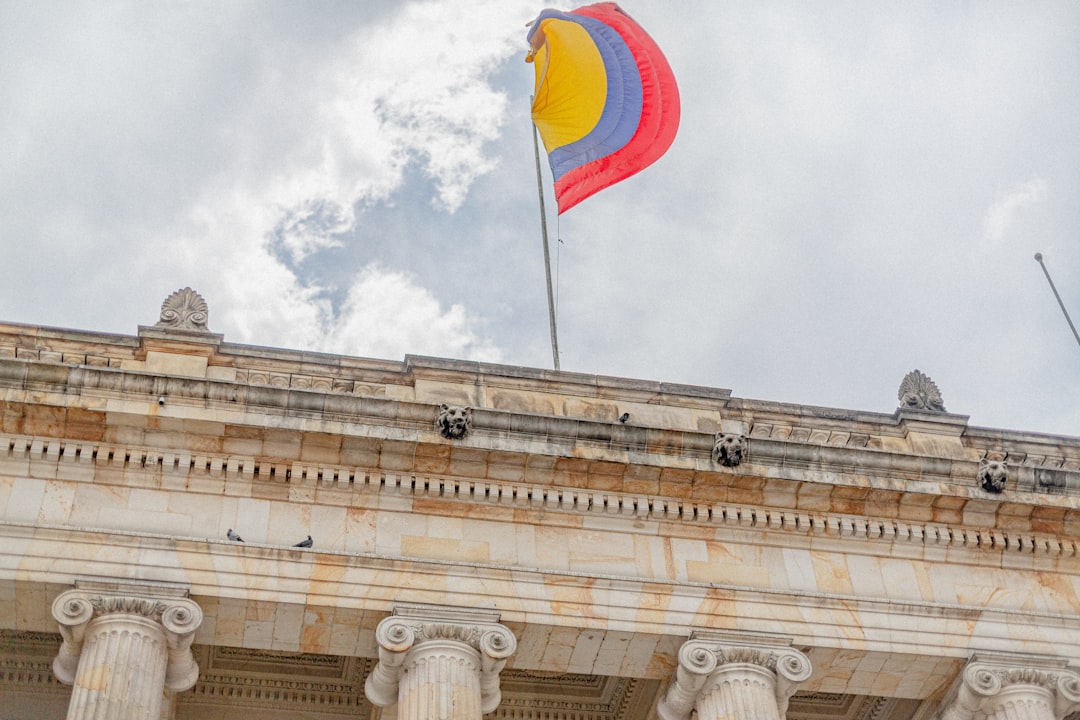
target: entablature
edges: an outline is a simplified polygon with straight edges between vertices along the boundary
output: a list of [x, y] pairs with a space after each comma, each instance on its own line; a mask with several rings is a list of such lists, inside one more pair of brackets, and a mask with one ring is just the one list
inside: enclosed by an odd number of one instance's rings
[[[737, 572], [727, 582], [663, 581], [593, 572], [558, 571], [461, 560], [444, 560], [339, 551], [304, 552], [263, 543], [230, 544], [220, 540], [178, 538], [146, 533], [96, 531], [0, 523], [0, 538], [23, 551], [18, 579], [11, 583], [8, 572], [0, 572], [0, 590], [16, 600], [15, 626], [0, 621], [0, 626], [39, 631], [54, 627], [47, 609], [58, 591], [76, 578], [118, 571], [128, 558], [138, 558], [141, 577], [186, 584], [205, 615], [195, 642], [272, 649], [372, 656], [374, 627], [400, 602], [495, 607], [520, 642], [511, 667], [595, 673], [626, 672], [629, 668], [593, 665], [602, 660], [565, 655], [555, 664], [547, 644], [572, 648], [591, 635], [609, 636], [625, 653], [634, 637], [648, 645], [649, 653], [634, 652], [634, 677], [666, 677], [673, 649], [695, 628], [773, 633], [779, 620], [797, 645], [845, 652], [930, 657], [954, 662], [973, 653], [1016, 651], [1080, 658], [1080, 626], [1075, 612], [884, 598], [740, 584]], [[0, 563], [9, 558], [0, 550]]]

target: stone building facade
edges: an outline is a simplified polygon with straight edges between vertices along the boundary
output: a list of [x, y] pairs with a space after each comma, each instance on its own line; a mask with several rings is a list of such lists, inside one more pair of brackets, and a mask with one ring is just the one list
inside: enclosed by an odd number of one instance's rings
[[0, 323], [0, 720], [83, 719], [435, 720], [440, 718], [538, 720], [1072, 720], [1080, 719], [1080, 438], [970, 427], [965, 416], [946, 412], [934, 382], [917, 371], [905, 378], [892, 413], [850, 411], [740, 399], [726, 390], [411, 356], [396, 362], [231, 344], [208, 329], [206, 303], [187, 288], [166, 300], [158, 323], [126, 336]]

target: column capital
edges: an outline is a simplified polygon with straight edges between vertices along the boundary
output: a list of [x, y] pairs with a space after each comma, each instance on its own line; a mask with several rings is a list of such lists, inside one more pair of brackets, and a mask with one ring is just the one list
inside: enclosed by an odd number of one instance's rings
[[191, 688], [198, 678], [198, 667], [190, 650], [194, 633], [201, 624], [204, 615], [198, 604], [188, 598], [188, 588], [172, 584], [113, 581], [78, 580], [74, 589], [61, 593], [52, 604], [52, 612], [64, 640], [53, 664], [54, 673], [61, 682], [72, 684], [75, 680], [79, 659], [88, 627], [94, 622], [125, 621], [153, 625], [163, 634], [168, 650], [168, 661], [165, 684], [169, 690], [182, 691]]
[[365, 682], [365, 694], [373, 704], [383, 707], [397, 703], [400, 678], [407, 658], [419, 650], [437, 646], [447, 653], [458, 654], [478, 664], [483, 712], [490, 712], [497, 707], [501, 698], [499, 675], [507, 660], [516, 650], [518, 640], [510, 630], [499, 623], [500, 615], [497, 611], [464, 609], [431, 605], [398, 604], [394, 607], [393, 614], [380, 622], [376, 629], [379, 661]]
[[663, 720], [689, 720], [698, 698], [722, 675], [739, 670], [747, 670], [771, 676], [779, 718], [783, 718], [790, 698], [799, 684], [809, 678], [812, 668], [808, 656], [793, 647], [791, 638], [707, 631], [695, 631], [680, 648], [675, 676], [657, 709], [659, 717]]
[[1016, 655], [995, 655], [977, 654], [972, 656], [961, 675], [951, 696], [940, 716], [941, 720], [971, 720], [976, 713], [992, 714], [996, 707], [1026, 695], [1044, 700], [1056, 720], [1061, 720], [1066, 716], [1080, 709], [1080, 671], [1069, 666], [1069, 661], [1062, 658]]

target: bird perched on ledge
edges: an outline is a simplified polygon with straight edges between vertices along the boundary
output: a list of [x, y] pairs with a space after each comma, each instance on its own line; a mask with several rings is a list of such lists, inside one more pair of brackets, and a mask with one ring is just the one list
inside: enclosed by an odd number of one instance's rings
[[235, 532], [230, 528], [227, 532], [227, 537], [230, 541], [239, 542], [244, 542], [242, 538]]
[[309, 534], [305, 540], [300, 542], [294, 545], [294, 547], [301, 548], [311, 548], [313, 544], [312, 538]]

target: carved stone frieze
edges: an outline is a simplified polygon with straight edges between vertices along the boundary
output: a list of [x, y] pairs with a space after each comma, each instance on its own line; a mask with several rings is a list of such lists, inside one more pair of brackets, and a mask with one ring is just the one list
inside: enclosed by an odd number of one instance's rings
[[276, 709], [299, 713], [313, 712], [354, 717], [369, 717], [370, 706], [363, 694], [363, 679], [374, 664], [373, 660], [352, 657], [219, 646], [197, 646], [194, 651], [201, 668], [199, 680], [192, 692], [177, 697], [179, 706], [210, 706], [226, 703], [231, 707], [240, 708]]
[[435, 425], [442, 436], [448, 439], [460, 439], [466, 436], [471, 429], [472, 421], [472, 407], [449, 405], [444, 403], [439, 406], [436, 417]]
[[[199, 680], [193, 690], [177, 695], [177, 718], [197, 718], [212, 715], [227, 706], [232, 717], [276, 710], [323, 720], [348, 717], [370, 719], [376, 716], [363, 693], [364, 680], [375, 663], [375, 659], [225, 646], [195, 645], [192, 649], [200, 668]], [[500, 675], [503, 699], [498, 709], [486, 717], [492, 720], [643, 720], [652, 717], [660, 680], [528, 670], [505, 669]], [[68, 697], [72, 690], [54, 678], [50, 665], [62, 638], [56, 633], [0, 630], [0, 696], [20, 694], [37, 698]], [[803, 693], [791, 697], [787, 720], [909, 720], [921, 701], [827, 693]]]
[[0, 630], [0, 698], [3, 698], [6, 690], [13, 689], [45, 691], [54, 690], [70, 692], [55, 676], [52, 670], [51, 661], [55, 656], [61, 640], [58, 634], [28, 631]]
[[927, 375], [916, 369], [905, 376], [898, 390], [898, 397], [901, 409], [911, 409], [938, 412], [946, 412], [941, 394], [937, 386]]
[[160, 319], [154, 326], [160, 328], [185, 330], [209, 333], [208, 322], [208, 307], [206, 301], [196, 292], [188, 286], [176, 291], [166, 298], [162, 305]]
[[727, 467], [735, 467], [741, 463], [748, 452], [748, 442], [745, 436], [739, 434], [718, 432], [715, 436], [715, 441], [713, 451], [713, 461]]

